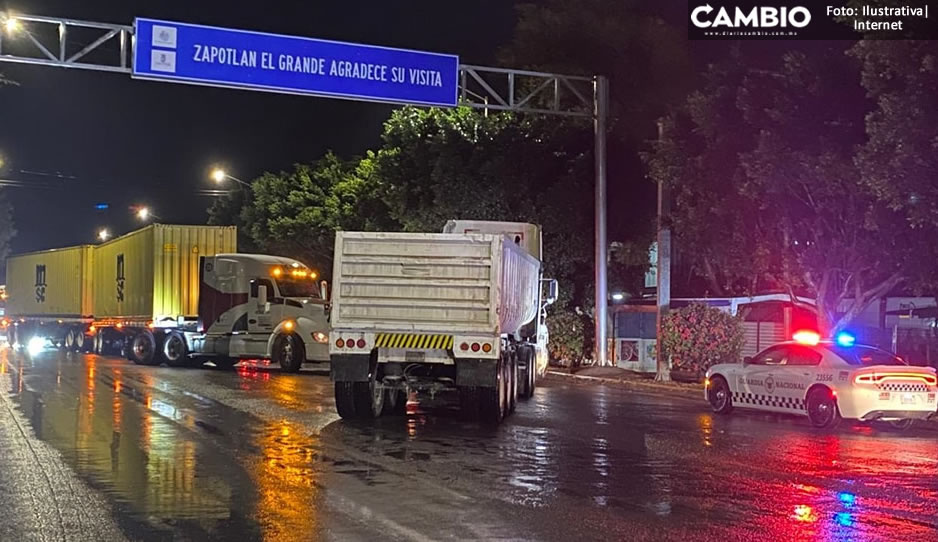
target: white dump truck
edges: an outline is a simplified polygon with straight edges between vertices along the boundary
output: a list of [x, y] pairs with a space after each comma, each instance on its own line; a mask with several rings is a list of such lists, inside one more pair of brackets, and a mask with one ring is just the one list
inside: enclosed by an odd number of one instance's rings
[[269, 359], [289, 371], [298, 371], [304, 362], [328, 362], [327, 284], [320, 282], [316, 271], [293, 259], [268, 255], [236, 253], [236, 228], [154, 224], [98, 245], [84, 245], [11, 256], [7, 261], [7, 312], [2, 322], [13, 335], [11, 342], [25, 347], [32, 344], [39, 348], [50, 342], [68, 350], [123, 355], [138, 364], [190, 365], [210, 361], [219, 367], [230, 367], [242, 359]]
[[331, 317], [330, 363], [338, 413], [344, 418], [370, 418], [402, 410], [410, 392], [435, 394], [445, 390], [457, 389], [464, 416], [496, 424], [513, 411], [517, 399], [532, 396], [538, 374], [547, 368], [547, 344], [546, 307], [556, 299], [556, 281], [542, 278], [540, 227], [529, 223], [449, 221], [441, 233], [388, 233], [338, 232], [336, 236]]

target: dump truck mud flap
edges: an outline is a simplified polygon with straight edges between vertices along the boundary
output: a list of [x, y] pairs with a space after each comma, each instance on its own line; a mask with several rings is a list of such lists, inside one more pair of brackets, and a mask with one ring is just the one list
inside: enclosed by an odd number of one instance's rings
[[369, 381], [371, 356], [364, 354], [333, 354], [330, 358], [330, 376], [333, 381], [342, 382], [365, 382]]
[[463, 386], [495, 387], [497, 383], [496, 374], [496, 366], [497, 360], [493, 359], [456, 359], [456, 365], [457, 371], [456, 386]]

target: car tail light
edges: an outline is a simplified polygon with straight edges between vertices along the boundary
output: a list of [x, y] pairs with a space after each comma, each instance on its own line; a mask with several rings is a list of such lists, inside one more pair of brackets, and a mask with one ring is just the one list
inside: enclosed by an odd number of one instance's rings
[[473, 352], [477, 352], [479, 351], [481, 347], [479, 343], [473, 343], [472, 342], [471, 349]]
[[365, 348], [366, 344], [366, 342], [363, 338], [359, 338], [356, 344], [356, 346], [360, 349]]
[[341, 349], [342, 348], [345, 346], [345, 341], [341, 338], [340, 338], [335, 341], [335, 343], [336, 347]]
[[876, 384], [888, 380], [921, 380], [928, 386], [934, 386], [938, 385], [938, 377], [935, 375], [924, 373], [898, 372], [874, 373], [865, 373], [857, 375], [854, 379], [855, 384]]

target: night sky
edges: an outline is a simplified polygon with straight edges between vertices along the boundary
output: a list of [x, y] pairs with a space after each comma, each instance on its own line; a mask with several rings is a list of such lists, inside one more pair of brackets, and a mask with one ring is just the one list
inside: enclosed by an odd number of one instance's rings
[[[235, 176], [248, 181], [264, 171], [290, 168], [292, 163], [316, 160], [329, 148], [344, 156], [359, 154], [378, 144], [381, 126], [392, 107], [377, 104], [131, 80], [130, 75], [0, 63], [0, 72], [20, 85], [0, 88], [0, 154], [6, 163], [0, 176], [54, 188], [7, 188], [5, 192], [13, 204], [18, 234], [13, 243], [13, 253], [91, 242], [101, 226], [121, 234], [138, 226], [130, 207], [145, 204], [166, 223], [205, 223], [211, 198], [195, 195], [198, 189], [214, 188], [207, 174], [218, 163]], [[477, 0], [455, 4], [438, 0], [311, 2], [219, 2], [65, 1], [15, 0], [0, 3], [0, 10], [130, 25], [137, 16], [458, 54], [465, 63], [493, 64], [496, 49], [509, 40], [515, 22], [514, 3], [506, 0]], [[109, 203], [109, 211], [96, 211], [96, 203]]]

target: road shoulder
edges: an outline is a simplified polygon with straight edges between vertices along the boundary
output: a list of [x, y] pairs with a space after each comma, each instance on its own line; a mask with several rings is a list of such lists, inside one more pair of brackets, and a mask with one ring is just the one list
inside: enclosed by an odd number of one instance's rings
[[36, 437], [30, 424], [10, 398], [11, 379], [9, 374], [1, 374], [0, 379], [0, 455], [3, 459], [3, 466], [0, 470], [0, 506], [5, 518], [0, 524], [0, 540], [34, 541], [55, 540], [122, 541], [126, 539], [110, 513], [111, 507], [104, 497], [85, 484], [65, 463], [58, 451]]

